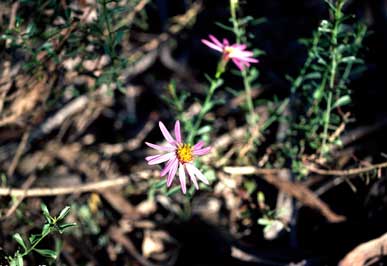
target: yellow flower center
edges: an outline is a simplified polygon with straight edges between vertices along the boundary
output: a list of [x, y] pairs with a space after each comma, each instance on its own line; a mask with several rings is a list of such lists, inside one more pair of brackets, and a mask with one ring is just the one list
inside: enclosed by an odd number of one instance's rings
[[181, 163], [185, 163], [190, 162], [194, 159], [193, 158], [192, 148], [190, 144], [183, 144], [179, 145], [176, 151], [176, 155], [178, 159]]
[[224, 49], [224, 52], [226, 56], [228, 56], [234, 52], [235, 50], [236, 49], [230, 46], [226, 46]]

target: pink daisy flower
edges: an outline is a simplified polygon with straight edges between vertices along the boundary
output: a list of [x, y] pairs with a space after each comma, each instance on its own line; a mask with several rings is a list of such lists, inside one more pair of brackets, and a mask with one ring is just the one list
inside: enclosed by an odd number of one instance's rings
[[245, 67], [249, 67], [251, 63], [258, 63], [259, 61], [252, 57], [254, 53], [250, 51], [246, 51], [247, 46], [244, 44], [234, 44], [230, 45], [228, 39], [224, 39], [222, 44], [214, 35], [209, 35], [209, 38], [211, 41], [203, 39], [201, 41], [207, 46], [213, 49], [222, 53], [223, 55], [223, 59], [226, 63], [230, 58], [234, 62], [237, 67], [242, 71]]
[[148, 146], [159, 151], [166, 152], [166, 153], [158, 155], [149, 156], [145, 158], [149, 165], [153, 165], [167, 162], [160, 174], [163, 176], [168, 175], [167, 180], [167, 187], [170, 187], [177, 172], [178, 171], [181, 188], [183, 193], [186, 194], [186, 176], [188, 175], [197, 190], [199, 187], [197, 179], [208, 185], [209, 183], [205, 176], [201, 172], [199, 169], [194, 166], [193, 162], [195, 157], [205, 155], [209, 153], [212, 147], [204, 147], [205, 142], [200, 141], [193, 146], [183, 142], [180, 126], [180, 122], [176, 120], [174, 131], [175, 138], [174, 139], [160, 120], [159, 126], [162, 133], [167, 142], [166, 146], [163, 146], [145, 142]]

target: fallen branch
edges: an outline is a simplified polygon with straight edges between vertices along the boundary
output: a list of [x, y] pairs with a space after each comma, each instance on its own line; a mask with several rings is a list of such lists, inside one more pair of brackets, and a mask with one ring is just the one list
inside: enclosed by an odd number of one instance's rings
[[306, 166], [309, 171], [315, 173], [322, 175], [341, 176], [346, 176], [357, 175], [375, 170], [378, 170], [383, 168], [387, 168], [387, 161], [383, 163], [377, 164], [359, 168], [344, 170], [327, 170], [316, 168], [315, 166], [309, 165]]
[[278, 188], [278, 190], [283, 191], [288, 194], [295, 198], [303, 204], [320, 212], [328, 221], [333, 223], [345, 221], [346, 217], [337, 214], [332, 211], [329, 206], [320, 199], [310, 190], [305, 186], [299, 183], [294, 183], [287, 180], [281, 180], [278, 176], [281, 171], [290, 171], [287, 169], [263, 169], [252, 166], [247, 166], [245, 167], [225, 167], [223, 169], [226, 173], [233, 174], [251, 175], [253, 174], [257, 175], [261, 175], [264, 180]]
[[103, 190], [116, 187], [120, 187], [125, 185], [129, 183], [129, 177], [121, 177], [114, 179], [87, 183], [82, 185], [62, 187], [48, 188], [43, 187], [39, 188], [24, 189], [8, 188], [0, 188], [0, 196], [23, 197], [38, 197], [53, 196], [71, 194], [83, 193], [87, 192]]
[[377, 238], [361, 244], [347, 254], [344, 259], [339, 262], [339, 266], [359, 266], [372, 265], [379, 260], [381, 257], [386, 255], [387, 245], [387, 233]]

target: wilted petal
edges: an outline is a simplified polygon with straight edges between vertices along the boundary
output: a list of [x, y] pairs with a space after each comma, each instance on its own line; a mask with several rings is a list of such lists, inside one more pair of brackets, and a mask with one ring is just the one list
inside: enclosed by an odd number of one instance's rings
[[164, 137], [169, 143], [174, 144], [175, 142], [175, 141], [170, 134], [163, 123], [160, 120], [159, 122], [159, 126], [162, 133]]
[[167, 182], [167, 187], [169, 187], [171, 185], [175, 175], [176, 175], [177, 170], [178, 166], [178, 160], [175, 160], [172, 164], [171, 168], [168, 175]]
[[172, 153], [162, 154], [164, 155], [159, 155], [159, 156], [148, 161], [149, 166], [150, 165], [153, 165], [161, 163], [167, 161], [172, 158], [176, 156], [174, 152], [170, 152]]
[[184, 167], [182, 164], [180, 164], [179, 169], [179, 177], [182, 191], [185, 195], [186, 191], [186, 177]]
[[175, 123], [175, 128], [174, 128], [176, 140], [179, 144], [182, 143], [182, 138], [181, 134], [180, 123], [178, 119]]

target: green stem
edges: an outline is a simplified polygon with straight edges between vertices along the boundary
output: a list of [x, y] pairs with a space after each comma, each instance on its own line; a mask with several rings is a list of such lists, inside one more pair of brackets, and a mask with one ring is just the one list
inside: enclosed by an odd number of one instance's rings
[[197, 119], [192, 129], [189, 134], [187, 139], [188, 143], [192, 143], [195, 137], [203, 119], [205, 115], [210, 109], [210, 108], [212, 97], [216, 89], [219, 85], [219, 81], [223, 71], [217, 71], [216, 76], [215, 74], [216, 79], [211, 80], [210, 87], [208, 93], [197, 117]]
[[41, 236], [40, 239], [39, 239], [27, 250], [22, 254], [20, 255], [23, 257], [27, 255], [34, 250], [37, 245], [50, 233], [50, 229], [49, 231]]
[[112, 31], [111, 26], [109, 22], [109, 20], [107, 16], [107, 7], [106, 0], [102, 0], [102, 15], [107, 28], [108, 34], [108, 43], [111, 54], [111, 55], [114, 59], [115, 55], [115, 53], [113, 48], [113, 44]]
[[[246, 70], [243, 70], [242, 73], [243, 82], [245, 90], [246, 98], [246, 102], [249, 114], [250, 114], [250, 119], [248, 119], [248, 122], [253, 124], [257, 123], [259, 118], [257, 114], [255, 114], [254, 110], [254, 106], [252, 98], [251, 89], [251, 85], [248, 79]], [[237, 44], [241, 43], [241, 38], [242, 34], [237, 16], [236, 15], [236, 5], [232, 3], [233, 1], [234, 0], [230, 0], [230, 8], [231, 18], [233, 26], [233, 29], [236, 39]]]
[[337, 49], [338, 43], [338, 36], [342, 15], [342, 10], [345, 1], [341, 0], [338, 0], [336, 7], [334, 11], [334, 26], [332, 30], [331, 45], [331, 55], [332, 53], [331, 61], [331, 65], [329, 83], [329, 90], [328, 95], [327, 106], [326, 111], [324, 117], [324, 122], [323, 137], [321, 149], [320, 155], [324, 155], [327, 151], [326, 147], [328, 138], [328, 130], [330, 122], [330, 118], [332, 102], [333, 93], [335, 85], [336, 78], [338, 65], [338, 53]]
[[328, 129], [330, 120], [330, 116], [332, 103], [332, 91], [329, 91], [327, 103], [327, 107], [324, 119], [324, 124], [323, 139], [321, 151], [321, 154], [324, 154], [326, 151], [326, 145], [328, 137]]

